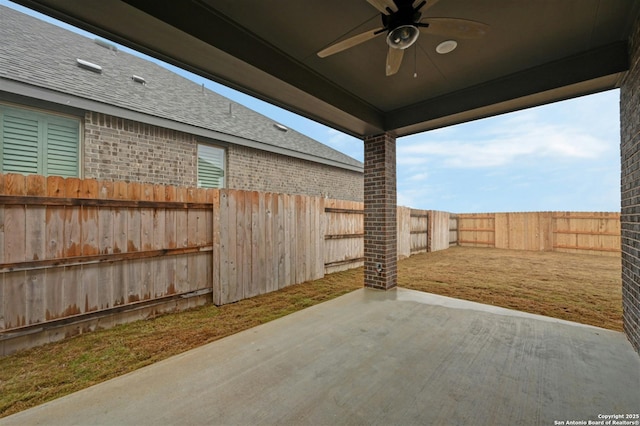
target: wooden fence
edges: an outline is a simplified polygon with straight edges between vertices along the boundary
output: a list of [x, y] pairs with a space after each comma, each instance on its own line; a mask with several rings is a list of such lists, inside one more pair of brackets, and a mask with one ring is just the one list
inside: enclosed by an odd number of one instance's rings
[[[325, 209], [325, 273], [335, 272], [363, 265], [364, 260], [364, 210], [363, 203], [359, 202], [331, 200], [325, 200]], [[402, 259], [421, 252], [442, 250], [449, 247], [448, 233], [449, 213], [428, 210], [418, 210], [400, 206], [397, 209], [397, 246], [398, 258]]]
[[[233, 190], [211, 190], [143, 184], [8, 174], [0, 177], [0, 354], [89, 330], [164, 312], [212, 302], [221, 305], [318, 278], [327, 273], [363, 265], [364, 250], [363, 203], [314, 197]], [[451, 215], [447, 213], [398, 207], [398, 258], [421, 252], [447, 249], [451, 244], [531, 250], [551, 250], [618, 255], [620, 248], [620, 222], [618, 213], [504, 213]]]
[[324, 257], [323, 261], [326, 273], [331, 273], [364, 265], [364, 207], [362, 202], [334, 200], [325, 199], [324, 204], [325, 219], [323, 232], [324, 238]]
[[210, 206], [217, 191], [136, 184], [118, 183], [29, 175], [0, 175], [0, 192], [2, 196], [0, 207], [0, 267], [3, 290], [0, 294], [0, 330], [8, 330], [140, 303], [146, 301], [163, 299], [200, 291], [210, 293], [213, 212]]
[[221, 190], [213, 206], [214, 215], [213, 302], [218, 305], [229, 303], [280, 289], [290, 285], [324, 277], [324, 251], [322, 224], [324, 218], [323, 199], [315, 197], [230, 190]]
[[618, 256], [620, 252], [620, 214], [611, 212], [596, 213], [568, 212], [536, 212], [534, 213], [507, 213], [461, 214], [456, 215], [457, 243], [462, 246], [487, 247], [521, 250], [552, 251]]
[[[164, 312], [209, 303], [226, 304], [320, 277], [327, 273], [362, 265], [364, 253], [363, 203], [304, 196], [229, 190], [211, 190], [144, 184], [8, 174], [0, 177], [0, 354], [89, 330]], [[399, 256], [405, 257], [417, 252], [442, 248], [442, 242], [430, 242], [430, 234], [441, 235], [430, 228], [435, 212], [398, 207]]]

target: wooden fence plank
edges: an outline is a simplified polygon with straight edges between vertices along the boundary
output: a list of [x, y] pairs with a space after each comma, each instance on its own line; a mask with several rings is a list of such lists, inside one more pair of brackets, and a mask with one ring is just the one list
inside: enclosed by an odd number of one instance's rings
[[[64, 228], [64, 246], [63, 257], [81, 256], [82, 252], [81, 241], [82, 236], [81, 229], [81, 206], [73, 206], [65, 209]], [[67, 196], [73, 197], [77, 197], [79, 192], [79, 180], [74, 178], [67, 178], [65, 181], [65, 192]]]
[[[45, 259], [57, 259], [62, 257], [64, 253], [64, 229], [65, 207], [50, 206], [46, 206], [46, 216], [45, 220], [46, 224], [45, 235]], [[48, 321], [61, 317], [64, 310], [63, 299], [63, 283], [66, 270], [57, 268], [46, 272], [46, 286], [44, 292], [44, 305], [43, 307], [45, 320]], [[46, 178], [46, 195], [49, 197], [66, 197], [65, 187], [63, 178], [55, 176], [51, 176]]]
[[[106, 207], [98, 207], [98, 254], [114, 254], [114, 215], [113, 209]], [[96, 268], [98, 273], [98, 282], [97, 309], [107, 309], [113, 306], [113, 274], [114, 264], [109, 264]], [[98, 182], [96, 198], [101, 199], [108, 199], [113, 198], [113, 182]]]
[[293, 278], [291, 277], [295, 277], [295, 269], [292, 265], [292, 257], [295, 257], [295, 248], [293, 243], [292, 245], [292, 235], [294, 234], [295, 230], [292, 219], [293, 213], [291, 202], [292, 196], [287, 194], [283, 195], [284, 241], [285, 241], [284, 262], [284, 281], [282, 285], [285, 286], [292, 284]]
[[230, 237], [229, 236], [230, 231], [229, 220], [229, 190], [220, 190], [219, 226], [219, 271], [220, 289], [219, 296], [220, 304], [228, 303], [229, 299], [229, 258]]
[[[188, 210], [181, 209], [176, 212], [176, 234], [178, 241], [178, 247], [188, 247], [189, 243], [189, 230], [188, 232], [189, 223]], [[179, 293], [188, 291], [190, 287], [188, 272], [189, 265], [188, 256], [176, 257], [176, 288]], [[189, 192], [187, 188], [183, 187], [178, 187], [176, 193], [177, 201], [186, 202], [189, 200]]]
[[221, 282], [221, 243], [220, 218], [221, 191], [216, 191], [213, 195], [212, 220], [213, 239], [212, 274], [211, 280], [213, 303], [219, 306], [222, 300], [221, 291], [222, 293]]
[[25, 326], [27, 323], [27, 310], [26, 271], [14, 272], [4, 274], [4, 284], [3, 288], [4, 292], [4, 317], [5, 329], [10, 329]]
[[287, 242], [285, 238], [285, 230], [284, 232], [285, 224], [285, 198], [283, 194], [278, 194], [274, 207], [274, 216], [276, 220], [274, 222], [274, 234], [277, 241], [277, 245], [276, 249], [277, 255], [277, 289], [283, 288], [286, 284], [286, 271], [285, 262], [287, 246]]
[[[92, 312], [98, 310], [101, 303], [101, 286], [102, 284], [100, 275], [100, 265], [83, 265], [79, 271], [79, 275], [82, 285], [80, 298], [84, 297], [84, 302], [81, 308], [82, 313]], [[104, 304], [106, 304], [106, 300], [104, 300]]]
[[65, 272], [64, 279], [62, 285], [62, 293], [63, 297], [62, 304], [64, 309], [60, 317], [66, 317], [81, 314], [86, 300], [81, 279], [81, 266], [73, 266], [64, 268]]
[[[27, 255], [26, 251], [27, 243], [25, 236], [27, 231], [26, 226], [27, 213], [24, 205], [6, 205], [4, 219], [5, 243], [4, 251], [5, 253], [5, 262], [13, 262], [27, 260]], [[9, 194], [13, 194], [22, 195], [26, 193], [26, 180], [24, 175], [6, 175], [6, 189]], [[33, 255], [28, 258], [32, 259]]]
[[324, 275], [324, 235], [322, 226], [324, 214], [324, 199], [320, 197], [315, 197], [315, 205], [313, 209], [314, 217], [313, 229], [317, 232], [314, 237], [315, 241], [315, 253], [313, 262], [315, 266], [315, 270], [312, 279], [321, 279]]
[[[191, 283], [191, 290], [197, 290], [204, 289], [209, 287], [209, 278], [211, 275], [211, 268], [210, 255], [205, 253], [199, 253], [194, 255], [195, 259], [193, 279]], [[196, 228], [196, 236], [194, 242], [196, 246], [211, 244], [212, 239], [210, 223], [211, 213], [209, 208], [204, 210], [197, 210], [196, 223], [191, 225]], [[195, 199], [198, 202], [207, 203], [207, 191], [203, 188], [197, 188]]]
[[243, 243], [245, 238], [244, 231], [244, 227], [239, 230], [239, 224], [244, 226], [247, 194], [242, 191], [237, 191], [228, 191], [228, 206], [226, 219], [228, 223], [228, 258], [229, 262], [228, 267], [228, 279], [229, 285], [228, 294], [231, 301], [241, 300], [244, 296], [245, 292], [244, 273]]
[[265, 293], [267, 286], [267, 276], [266, 272], [267, 250], [268, 252], [265, 227], [267, 222], [266, 214], [267, 194], [260, 192], [257, 197], [258, 206], [257, 221], [258, 243], [257, 258], [252, 259], [256, 266], [257, 264], [258, 274], [258, 281], [255, 283], [256, 289], [259, 293]]
[[[46, 258], [46, 243], [45, 239], [46, 231], [46, 208], [43, 206], [25, 206], [25, 228], [26, 232], [25, 243], [25, 260], [38, 260]], [[46, 280], [46, 276], [38, 271], [26, 271], [26, 324], [36, 324], [45, 320], [44, 304]], [[46, 196], [46, 180], [44, 176], [34, 175], [30, 175], [26, 177], [26, 194], [29, 196]]]
[[429, 230], [428, 241], [428, 250], [433, 251], [437, 251], [447, 249], [449, 248], [450, 238], [450, 215], [448, 212], [436, 211], [428, 211], [427, 225]]
[[458, 244], [458, 217], [455, 215], [451, 215], [449, 219], [449, 245], [450, 247]]
[[[27, 324], [28, 309], [26, 272], [5, 273], [3, 290], [4, 294], [4, 319], [6, 328], [9, 329], [23, 326]], [[17, 262], [26, 260], [26, 222], [27, 216], [25, 206], [7, 205], [5, 209], [4, 223], [5, 235], [5, 262]], [[11, 195], [26, 195], [26, 180], [24, 175], [6, 175], [5, 186], [6, 192]]]
[[265, 293], [274, 291], [278, 289], [277, 280], [277, 262], [276, 243], [274, 239], [273, 229], [275, 220], [274, 213], [274, 199], [275, 195], [272, 193], [266, 193], [264, 200], [265, 213], [264, 224], [265, 258], [265, 265], [263, 273], [266, 277], [265, 281], [265, 285], [261, 292]]
[[411, 210], [407, 207], [398, 206], [397, 211], [397, 223], [398, 221], [397, 230], [397, 244], [398, 258], [400, 259], [408, 257], [411, 255]]
[[296, 232], [294, 236], [296, 243], [296, 272], [295, 283], [299, 283], [304, 282], [306, 274], [306, 248], [309, 246], [305, 244], [306, 233], [305, 214], [303, 201], [303, 197], [300, 195], [294, 195], [294, 205], [296, 221]]
[[315, 252], [314, 247], [315, 249], [314, 237], [315, 231], [313, 228], [314, 219], [313, 218], [313, 205], [314, 197], [304, 197], [305, 226], [305, 262], [306, 260], [305, 269], [305, 274], [303, 282], [313, 279], [314, 264], [313, 266]]
[[[243, 264], [243, 280], [244, 284], [243, 289], [245, 293], [245, 298], [264, 293], [264, 289], [259, 287], [260, 276], [268, 272], [259, 270], [256, 266], [254, 256], [257, 247], [253, 246], [257, 243], [256, 234], [259, 234], [265, 231], [256, 227], [257, 213], [259, 209], [259, 200], [258, 196], [251, 191], [244, 192], [244, 206], [242, 215], [247, 225], [242, 229], [244, 230], [242, 249], [240, 253]], [[256, 202], [258, 206], [254, 206]]]
[[[169, 295], [177, 292], [176, 270], [177, 266], [177, 262], [176, 258], [169, 258], [164, 261], [164, 266], [165, 271], [164, 276], [165, 284], [154, 287], [157, 295], [161, 293]], [[165, 213], [164, 246], [167, 248], [178, 248], [177, 223], [177, 210], [170, 208], [166, 208]], [[168, 186], [164, 190], [164, 202], [176, 202], [178, 197], [176, 187]], [[157, 197], [162, 197], [162, 194], [157, 193], [153, 195]]]
[[[198, 235], [198, 223], [200, 219], [200, 212], [190, 208], [187, 212], [187, 246], [197, 245]], [[192, 254], [187, 256], [187, 276], [186, 280], [187, 286], [186, 285], [187, 291], [192, 291], [198, 289], [198, 254]], [[187, 201], [194, 202], [197, 198], [197, 188], [189, 188], [187, 192]]]
[[258, 262], [260, 247], [260, 234], [261, 230], [259, 226], [259, 192], [252, 191], [247, 194], [248, 196], [245, 207], [249, 206], [249, 211], [245, 211], [246, 219], [249, 220], [252, 231], [251, 234], [251, 238], [248, 244], [250, 247], [250, 252], [248, 256], [251, 262], [251, 284], [250, 293], [258, 292], [261, 276], [261, 272], [259, 268]]

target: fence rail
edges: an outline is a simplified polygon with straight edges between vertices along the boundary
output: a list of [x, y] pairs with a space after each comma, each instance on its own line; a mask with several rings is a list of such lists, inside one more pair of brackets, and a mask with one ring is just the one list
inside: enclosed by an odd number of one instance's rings
[[576, 253], [587, 253], [614, 256], [620, 254], [620, 214], [613, 212], [592, 213], [570, 212], [534, 212], [532, 213], [506, 213], [460, 214], [456, 215], [457, 243], [462, 246], [491, 247], [520, 250], [554, 251]]

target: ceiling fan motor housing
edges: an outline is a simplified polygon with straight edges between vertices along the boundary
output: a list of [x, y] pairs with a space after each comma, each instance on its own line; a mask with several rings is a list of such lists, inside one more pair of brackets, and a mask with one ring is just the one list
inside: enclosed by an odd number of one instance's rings
[[[413, 1], [394, 1], [399, 9], [395, 12], [389, 11], [390, 15], [381, 14], [383, 24], [386, 30], [388, 30], [387, 43], [391, 48], [398, 49], [405, 49], [414, 44], [419, 35], [419, 31], [415, 24], [421, 19], [421, 12], [412, 6]], [[424, 3], [422, 1], [420, 8]]]

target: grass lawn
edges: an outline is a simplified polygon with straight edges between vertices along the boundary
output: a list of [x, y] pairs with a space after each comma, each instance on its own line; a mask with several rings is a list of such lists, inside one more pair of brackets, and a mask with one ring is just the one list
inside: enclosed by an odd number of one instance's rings
[[[208, 306], [77, 336], [67, 340], [20, 352], [0, 359], [0, 417], [23, 410], [128, 372], [223, 337], [255, 326], [336, 297], [363, 286], [363, 268], [332, 274], [320, 280], [292, 286], [276, 292], [220, 307]], [[456, 247], [445, 251], [417, 255], [398, 262], [398, 284], [402, 287], [480, 302], [564, 319], [616, 330], [622, 330], [621, 273], [620, 258], [556, 253]]]

